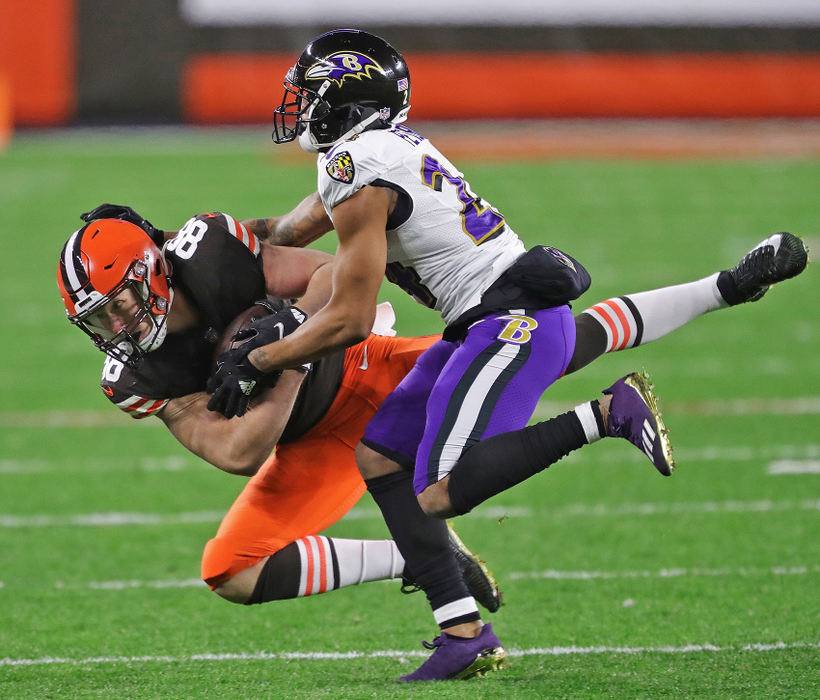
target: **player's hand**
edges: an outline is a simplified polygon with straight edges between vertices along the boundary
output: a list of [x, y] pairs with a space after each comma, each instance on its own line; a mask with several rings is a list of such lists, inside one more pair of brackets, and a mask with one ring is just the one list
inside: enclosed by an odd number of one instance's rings
[[248, 358], [249, 349], [244, 346], [224, 352], [217, 360], [216, 370], [208, 380], [206, 389], [212, 395], [207, 404], [208, 410], [219, 412], [227, 418], [242, 417], [247, 411], [250, 400], [260, 388], [260, 382], [264, 381], [265, 388], [274, 386], [282, 372], [265, 373], [254, 366]]
[[[233, 338], [234, 342], [243, 341], [241, 345], [222, 354], [217, 360], [216, 372], [208, 379], [206, 390], [213, 395], [207, 405], [209, 410], [220, 412], [227, 418], [240, 417], [246, 412], [251, 398], [263, 388], [272, 388], [281, 374], [281, 369], [268, 374], [255, 367], [248, 358], [248, 354], [254, 349], [280, 340], [294, 331], [308, 318], [299, 308], [291, 306], [252, 322], [249, 327], [238, 331]], [[299, 368], [305, 371], [311, 369], [309, 364]]]
[[247, 352], [259, 347], [276, 342], [298, 329], [307, 319], [307, 315], [295, 306], [289, 306], [271, 314], [254, 320], [248, 327], [237, 332], [234, 336], [235, 341], [245, 341], [242, 346], [243, 350], [247, 345]]
[[128, 206], [108, 203], [103, 203], [90, 211], [79, 215], [83, 221], [88, 222], [103, 218], [109, 218], [120, 219], [136, 225], [142, 229], [150, 236], [152, 240], [158, 247], [162, 247], [164, 240], [164, 232], [154, 226], [132, 208]]

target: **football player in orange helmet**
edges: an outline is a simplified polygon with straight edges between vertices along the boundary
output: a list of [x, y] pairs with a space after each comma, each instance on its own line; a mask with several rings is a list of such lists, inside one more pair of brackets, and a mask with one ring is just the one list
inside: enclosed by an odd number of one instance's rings
[[[366, 490], [356, 466], [353, 449], [376, 406], [399, 382], [418, 356], [438, 338], [395, 338], [387, 323], [383, 335], [371, 334], [364, 343], [321, 359], [309, 369], [286, 370], [270, 384], [254, 388], [251, 409], [232, 421], [206, 408], [210, 398], [205, 390], [217, 343], [232, 320], [262, 297], [274, 307], [267, 326], [283, 323], [283, 333], [297, 326], [292, 305], [281, 300], [298, 298], [299, 315], [312, 315], [328, 301], [333, 257], [319, 251], [275, 246], [259, 240], [246, 226], [229, 215], [213, 212], [194, 216], [177, 232], [162, 234], [128, 208], [104, 205], [84, 216], [87, 224], [71, 235], [60, 255], [56, 278], [70, 322], [83, 330], [106, 355], [100, 386], [108, 399], [133, 418], [158, 417], [187, 449], [225, 471], [252, 477], [206, 546], [202, 561], [202, 577], [222, 598], [248, 604], [315, 594], [371, 580], [402, 578], [411, 585], [412, 575], [392, 540], [347, 540], [318, 534], [345, 514]], [[486, 607], [496, 610], [500, 602], [495, 580], [452, 532], [446, 542], [453, 569]]]

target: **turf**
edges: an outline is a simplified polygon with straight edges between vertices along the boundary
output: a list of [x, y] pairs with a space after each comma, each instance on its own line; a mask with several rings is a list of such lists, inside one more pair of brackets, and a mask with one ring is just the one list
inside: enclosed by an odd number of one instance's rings
[[[541, 419], [592, 396], [621, 374], [644, 366], [653, 372], [680, 463], [672, 478], [663, 479], [625, 443], [600, 443], [571, 456], [542, 475], [495, 498], [458, 522], [459, 534], [485, 557], [503, 585], [506, 603], [491, 620], [511, 654], [509, 668], [485, 679], [405, 689], [393, 680], [423, 660], [420, 640], [436, 634], [422, 595], [402, 596], [396, 583], [377, 583], [312, 598], [251, 608], [221, 602], [197, 582], [201, 549], [243, 483], [187, 455], [156, 421], [132, 421], [111, 407], [98, 389], [101, 356], [65, 320], [54, 277], [59, 250], [86, 210], [105, 200], [131, 204], [160, 227], [175, 228], [197, 210], [225, 210], [241, 218], [284, 212], [312, 189], [313, 165], [286, 148], [281, 156], [258, 132], [146, 132], [123, 135], [96, 132], [23, 134], [0, 159], [1, 314], [4, 340], [0, 376], [0, 692], [3, 698], [282, 697], [565, 697], [800, 698], [820, 695], [818, 473], [770, 475], [777, 466], [815, 473], [820, 457], [820, 366], [818, 362], [820, 283], [816, 269], [775, 288], [759, 303], [709, 315], [656, 344], [604, 358], [552, 388], [537, 412]], [[733, 263], [761, 237], [786, 228], [819, 245], [816, 200], [820, 163], [811, 160], [464, 162], [471, 187], [498, 207], [525, 240], [560, 246], [588, 265], [594, 285], [575, 308], [615, 295], [703, 277]], [[386, 287], [382, 296], [395, 304], [402, 335], [439, 331], [437, 316]], [[340, 537], [384, 537], [387, 531], [367, 496], [349, 517], [330, 530]], [[317, 246], [333, 250], [332, 235]]]

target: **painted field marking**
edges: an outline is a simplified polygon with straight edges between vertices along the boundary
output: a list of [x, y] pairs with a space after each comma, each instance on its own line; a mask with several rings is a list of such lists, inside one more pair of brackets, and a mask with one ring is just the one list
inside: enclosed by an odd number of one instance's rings
[[207, 523], [218, 523], [225, 516], [225, 511], [203, 511], [172, 514], [141, 513], [131, 512], [118, 512], [79, 514], [62, 516], [42, 515], [20, 516], [0, 515], [0, 528], [41, 527], [74, 527], [146, 526], [192, 524]]
[[207, 584], [199, 578], [187, 578], [189, 579], [169, 580], [126, 580], [94, 581], [82, 584], [74, 583], [67, 584], [61, 581], [54, 582], [54, 588], [58, 590], [83, 590], [88, 589], [102, 591], [120, 591], [146, 588], [160, 590], [166, 590], [188, 588], [207, 588]]
[[[629, 579], [654, 579], [698, 577], [794, 576], [801, 576], [820, 573], [820, 565], [793, 565], [787, 566], [725, 568], [717, 569], [677, 567], [665, 568], [656, 571], [644, 570], [609, 571], [594, 570], [588, 571], [564, 571], [549, 569], [540, 571], [508, 572], [503, 577], [504, 581], [525, 580], [570, 580], [587, 581]], [[58, 590], [79, 590], [118, 591], [146, 588], [160, 590], [166, 590], [186, 588], [207, 588], [203, 580], [196, 578], [173, 580], [114, 580], [67, 584], [61, 581], [54, 582], [54, 588]], [[378, 582], [390, 584], [401, 578], [385, 579]]]
[[61, 411], [57, 410], [40, 412], [0, 412], [0, 428], [36, 428], [40, 429], [81, 428], [90, 428], [136, 426], [157, 428], [163, 428], [163, 423], [158, 420], [136, 420], [126, 415], [121, 411]]
[[197, 587], [207, 587], [204, 581], [198, 578], [187, 578], [189, 579], [171, 580], [141, 581], [137, 580], [115, 581], [98, 581], [80, 585], [76, 584], [66, 584], [60, 581], [54, 583], [54, 587], [59, 590], [65, 590], [88, 589], [106, 591], [118, 591], [141, 588], [164, 589], [173, 589]]
[[[187, 524], [218, 523], [225, 517], [225, 511], [195, 511], [167, 514], [128, 512], [117, 512], [78, 514], [58, 516], [44, 514], [20, 516], [0, 514], [0, 528], [49, 527], [101, 527], [124, 526], [161, 526]], [[487, 508], [478, 517], [486, 519], [515, 518], [532, 517], [532, 508], [511, 506]], [[342, 520], [382, 520], [382, 515], [377, 508], [355, 508], [344, 516]]]
[[[588, 504], [572, 504], [540, 510], [527, 507], [503, 506], [481, 509], [471, 514], [471, 518], [495, 519], [524, 518], [603, 517], [634, 515], [644, 516], [673, 514], [755, 513], [820, 510], [820, 499], [808, 499], [800, 501], [784, 500], [660, 503]], [[220, 522], [225, 515], [224, 511], [199, 511], [169, 514], [122, 512], [79, 514], [61, 516], [45, 515], [0, 515], [0, 528], [49, 527], [73, 527], [148, 526], [213, 523]], [[355, 508], [341, 520], [381, 520], [381, 514], [376, 508]]]
[[[113, 665], [143, 663], [194, 663], [198, 662], [302, 660], [307, 661], [344, 661], [354, 659], [390, 659], [423, 658], [429, 656], [429, 652], [417, 650], [386, 650], [365, 651], [330, 652], [299, 652], [207, 653], [173, 656], [168, 655], [150, 656], [101, 656], [81, 658], [58, 657], [22, 658], [0, 658], [0, 667], [20, 667], [62, 664], [69, 665]], [[508, 656], [520, 658], [527, 657], [579, 655], [603, 655], [684, 654], [708, 652], [716, 653], [763, 652], [799, 649], [820, 649], [820, 642], [810, 641], [792, 642], [756, 642], [719, 646], [708, 643], [679, 646], [591, 646], [587, 647], [567, 646], [521, 649], [507, 649]]]
[[[711, 399], [664, 401], [663, 406], [665, 412], [670, 415], [685, 415], [708, 416], [719, 415], [730, 416], [769, 415], [813, 415], [820, 414], [820, 396], [781, 398], [749, 398]], [[558, 401], [542, 400], [537, 404], [536, 413], [539, 420], [572, 409], [572, 404]]]
[[[56, 473], [64, 474], [117, 473], [132, 470], [151, 472], [177, 472], [189, 469], [200, 469], [211, 466], [191, 455], [181, 454], [139, 458], [125, 463], [114, 459], [97, 458], [85, 460], [81, 462], [74, 460], [67, 462], [58, 457], [51, 459], [36, 458], [30, 459], [0, 459], [0, 475], [23, 475]], [[768, 470], [769, 474], [790, 473], [818, 473], [815, 465], [820, 464], [820, 444], [813, 443], [805, 445], [785, 444], [754, 447], [744, 446], [706, 446], [675, 449], [675, 454], [679, 461], [691, 463], [710, 461], [738, 462], [745, 461], [770, 461], [774, 464], [793, 462], [809, 463], [801, 472], [796, 465], [793, 471], [776, 471], [770, 466]], [[601, 453], [589, 453], [583, 458], [594, 463], [611, 461], [611, 457], [603, 457]], [[642, 462], [642, 455], [631, 453], [618, 459]]]
[[[687, 415], [729, 415], [733, 416], [756, 415], [820, 415], [820, 396], [789, 398], [768, 398], [680, 400], [664, 402], [664, 407], [670, 414]], [[143, 428], [150, 427], [158, 429], [164, 427], [160, 420], [149, 421], [145, 420], [136, 421], [119, 411], [55, 411], [38, 412], [0, 412], [0, 428], [81, 428], [120, 427], [137, 425]], [[540, 417], [553, 415], [571, 409], [574, 404], [560, 401], [544, 400], [538, 403], [537, 413]]]
[[[790, 460], [808, 460], [820, 458], [820, 444], [813, 443], [804, 445], [787, 444], [759, 446], [755, 447], [745, 446], [713, 446], [685, 447], [674, 450], [679, 460], [688, 462], [719, 461]], [[637, 455], [639, 461], [643, 460]]]
[[778, 576], [796, 576], [820, 573], [820, 565], [808, 566], [743, 567], [735, 569], [679, 568], [666, 568], [655, 571], [644, 570], [630, 571], [568, 571], [548, 570], [532, 572], [511, 572], [504, 575], [504, 579], [513, 580], [529, 579], [538, 580], [580, 580], [584, 581], [601, 580], [630, 579], [678, 578], [693, 577], [714, 577], [735, 576], [739, 577], [771, 575]]
[[768, 475], [791, 475], [820, 474], [820, 460], [778, 460], [770, 464], [767, 470]]
[[0, 474], [8, 475], [17, 474], [45, 474], [49, 473], [76, 474], [115, 472], [121, 473], [132, 469], [148, 472], [176, 472], [191, 468], [201, 468], [208, 465], [203, 461], [199, 461], [193, 455], [189, 456], [183, 454], [157, 457], [146, 457], [124, 463], [116, 459], [91, 459], [83, 461], [81, 467], [77, 468], [77, 463], [72, 464], [59, 457], [51, 459], [0, 459]]

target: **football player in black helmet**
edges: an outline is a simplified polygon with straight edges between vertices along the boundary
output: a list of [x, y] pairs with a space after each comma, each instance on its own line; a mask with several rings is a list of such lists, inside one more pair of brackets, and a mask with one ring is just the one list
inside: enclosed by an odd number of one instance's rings
[[[489, 625], [483, 625], [476, 606], [464, 593], [463, 582], [438, 564], [447, 546], [444, 521], [438, 531], [416, 526], [427, 514], [442, 518], [465, 513], [494, 495], [538, 473], [573, 450], [605, 437], [624, 437], [645, 455], [661, 474], [670, 475], [674, 465], [665, 427], [647, 378], [637, 372], [618, 379], [601, 396], [549, 421], [527, 425], [541, 395], [556, 379], [605, 352], [644, 344], [708, 311], [760, 298], [769, 285], [800, 273], [806, 266], [805, 245], [790, 233], [774, 234], [759, 244], [736, 267], [692, 283], [604, 301], [573, 321], [569, 304], [589, 287], [590, 278], [578, 260], [547, 245], [527, 250], [505, 216], [473, 191], [461, 171], [425, 137], [402, 124], [410, 106], [410, 74], [401, 54], [379, 37], [358, 30], [340, 29], [319, 36], [307, 46], [285, 79], [285, 96], [274, 117], [274, 141], [281, 143], [297, 139], [304, 150], [317, 153], [318, 190], [286, 217], [254, 221], [253, 230], [284, 243], [302, 245], [335, 228], [339, 241], [330, 303], [294, 332], [275, 344], [243, 347], [242, 358], [261, 373], [313, 360], [363, 340], [371, 324], [383, 276], [440, 313], [446, 326], [443, 339], [420, 357], [416, 367], [377, 411], [357, 449], [357, 463], [406, 561], [426, 593], [442, 633], [429, 660], [402, 680], [439, 680], [476, 675], [497, 667], [504, 651]], [[232, 389], [215, 378], [216, 392], [229, 393]], [[411, 483], [418, 500], [406, 498]]]
[[385, 128], [405, 121], [410, 105], [410, 77], [408, 68], [401, 54], [380, 37], [354, 29], [341, 29], [323, 34], [310, 42], [285, 78], [285, 91], [281, 105], [274, 112], [274, 139], [276, 143], [285, 143], [298, 138], [302, 148], [309, 152], [325, 151], [339, 141], [349, 139], [368, 129]]

